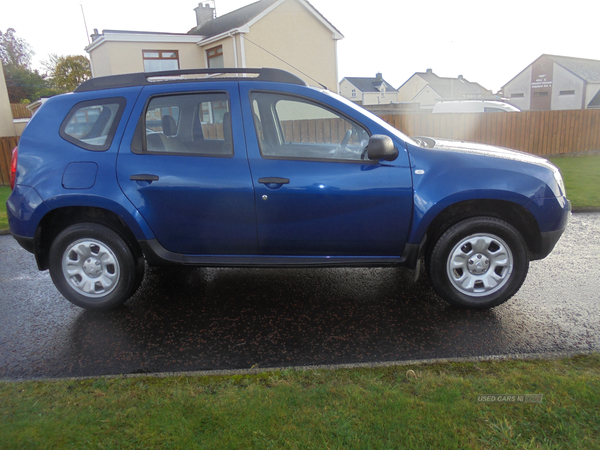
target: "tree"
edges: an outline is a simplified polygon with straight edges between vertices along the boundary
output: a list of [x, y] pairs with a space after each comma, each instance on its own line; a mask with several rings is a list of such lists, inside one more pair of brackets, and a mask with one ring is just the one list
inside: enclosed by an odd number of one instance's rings
[[20, 103], [25, 100], [35, 101], [44, 95], [53, 95], [57, 92], [48, 91], [48, 84], [40, 74], [35, 70], [31, 70], [31, 60], [34, 53], [30, 46], [24, 39], [17, 37], [13, 28], [8, 28], [5, 33], [0, 32], [0, 59], [4, 71], [9, 98], [11, 103]]
[[0, 57], [5, 75], [8, 92], [11, 103], [20, 103], [24, 101], [33, 102], [41, 98], [72, 91], [81, 83], [91, 77], [91, 71], [89, 59], [82, 55], [60, 56], [53, 54], [49, 55], [49, 59], [42, 64], [46, 68], [46, 73], [42, 75], [38, 71], [31, 68], [31, 60], [34, 53], [30, 46], [24, 39], [17, 37], [13, 28], [8, 28], [5, 33], [0, 32]]
[[55, 53], [48, 55], [48, 59], [44, 61], [41, 62], [41, 65], [45, 68], [45, 72], [44, 77], [51, 77], [54, 73], [56, 69], [56, 66], [60, 57]]
[[15, 35], [16, 31], [12, 28], [8, 28], [5, 33], [0, 32], [0, 59], [3, 66], [11, 66], [30, 69], [31, 60], [34, 53], [29, 44], [24, 39], [20, 38]]
[[69, 56], [62, 56], [57, 59], [54, 69], [54, 72], [50, 74], [52, 77], [52, 84], [55, 88], [65, 92], [73, 91], [77, 86], [91, 77], [91, 68], [89, 59], [87, 57], [80, 55], [71, 55]]

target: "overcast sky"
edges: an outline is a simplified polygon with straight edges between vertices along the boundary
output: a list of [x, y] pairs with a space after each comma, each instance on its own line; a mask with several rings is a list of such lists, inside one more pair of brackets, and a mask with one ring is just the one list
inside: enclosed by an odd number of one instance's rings
[[[345, 37], [338, 45], [339, 78], [357, 76], [373, 77], [378, 72], [382, 72], [385, 79], [395, 87], [399, 87], [413, 74], [430, 68], [441, 77], [454, 77], [461, 75], [495, 92], [543, 53], [600, 60], [600, 48], [596, 23], [600, 7], [599, 0], [573, 0], [561, 2], [526, 0], [465, 0], [458, 2], [431, 0], [427, 2], [380, 0], [309, 0]], [[38, 69], [51, 52], [60, 55], [85, 54], [83, 49], [88, 43], [81, 7], [84, 11], [90, 35], [94, 28], [185, 33], [196, 24], [194, 9], [198, 0], [145, 1], [137, 0], [22, 0], [18, 1], [4, 1], [0, 9], [0, 30], [14, 28], [18, 36], [26, 40], [35, 51], [34, 64]], [[216, 0], [217, 15], [223, 15], [253, 2], [253, 0]]]

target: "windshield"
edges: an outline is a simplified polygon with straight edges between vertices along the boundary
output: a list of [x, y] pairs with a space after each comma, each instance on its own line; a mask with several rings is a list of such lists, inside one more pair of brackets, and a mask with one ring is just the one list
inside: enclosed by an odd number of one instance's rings
[[384, 121], [379, 117], [367, 110], [359, 106], [347, 99], [339, 95], [327, 90], [323, 90], [322, 92], [336, 99], [360, 113], [365, 115], [378, 124], [400, 139], [411, 144], [417, 146], [421, 145], [413, 139], [403, 133], [399, 130], [390, 125]]

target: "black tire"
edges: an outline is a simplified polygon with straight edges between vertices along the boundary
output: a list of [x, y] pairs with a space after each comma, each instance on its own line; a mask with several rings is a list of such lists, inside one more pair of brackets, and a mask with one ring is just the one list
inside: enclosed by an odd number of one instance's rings
[[67, 300], [82, 308], [104, 310], [115, 308], [130, 298], [139, 286], [143, 278], [145, 267], [143, 256], [136, 254], [128, 244], [125, 238], [109, 227], [96, 223], [78, 223], [64, 229], [52, 242], [49, 255], [49, 269], [51, 277], [56, 287]]
[[464, 308], [484, 309], [491, 308], [507, 301], [520, 289], [528, 272], [529, 258], [524, 240], [518, 231], [505, 221], [491, 217], [473, 217], [460, 222], [450, 228], [439, 238], [429, 255], [427, 263], [432, 284], [437, 294], [453, 306]]

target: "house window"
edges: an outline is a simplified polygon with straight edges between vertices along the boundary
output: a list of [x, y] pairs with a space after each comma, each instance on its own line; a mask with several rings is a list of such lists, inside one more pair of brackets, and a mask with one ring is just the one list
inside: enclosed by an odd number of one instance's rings
[[565, 91], [560, 91], [559, 94], [560, 96], [569, 95], [575, 95], [575, 90], [563, 90]]
[[352, 89], [351, 92], [351, 96], [352, 98], [356, 98], [356, 89]]
[[222, 46], [218, 46], [207, 50], [206, 53], [209, 68], [224, 68], [224, 63], [223, 50]]
[[524, 93], [513, 93], [512, 95], [511, 93], [511, 98], [524, 98]]
[[534, 97], [544, 97], [549, 95], [549, 92], [547, 91], [543, 91], [541, 92], [534, 92]]
[[143, 50], [144, 72], [150, 72], [170, 70], [179, 70], [179, 64], [178, 51], [174, 50], [165, 51], [153, 50]]

